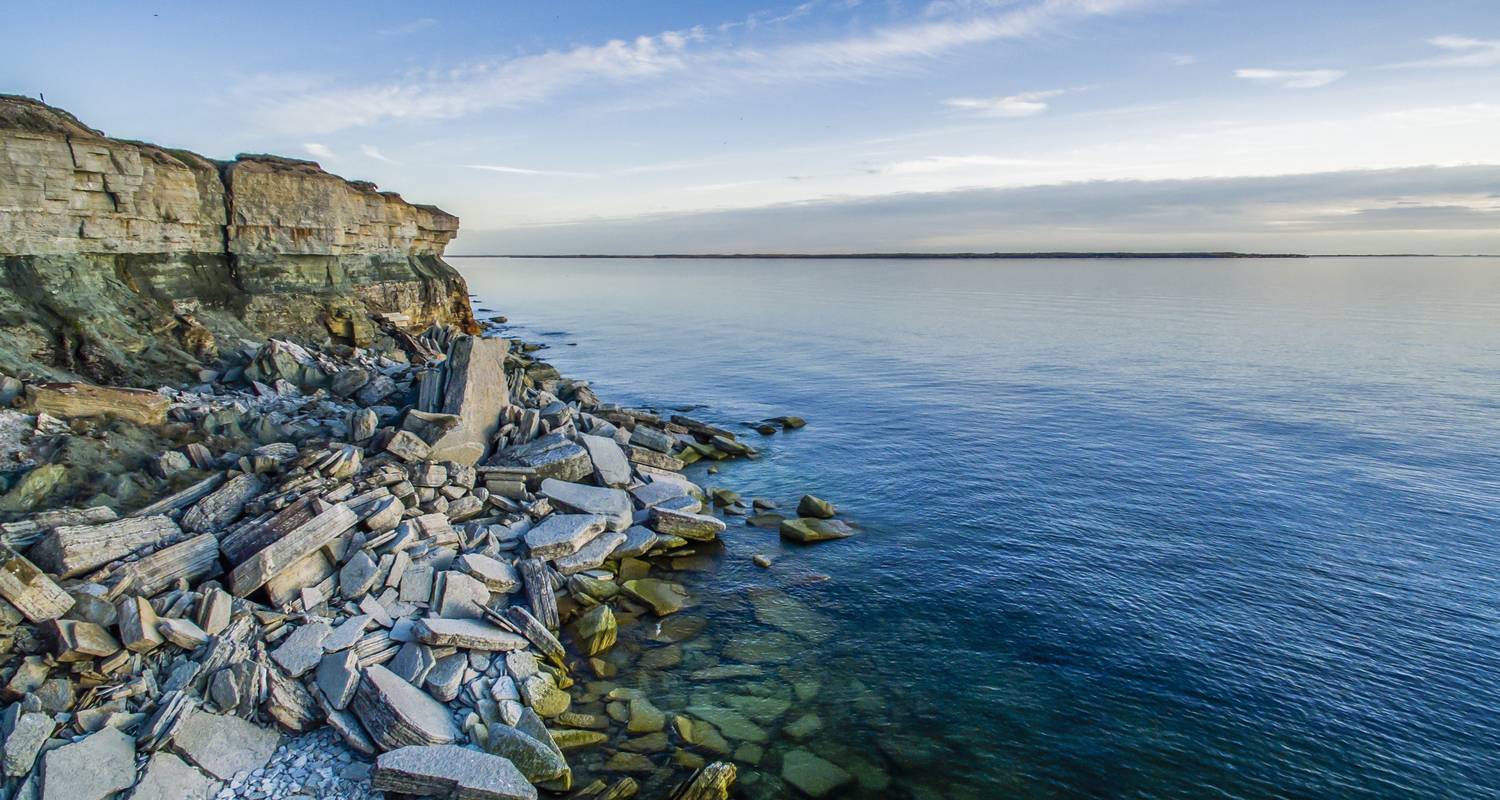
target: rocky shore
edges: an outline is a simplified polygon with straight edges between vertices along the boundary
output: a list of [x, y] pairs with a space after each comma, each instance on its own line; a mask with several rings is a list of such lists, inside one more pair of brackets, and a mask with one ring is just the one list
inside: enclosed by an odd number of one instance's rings
[[[12, 350], [0, 386], [0, 659], [0, 796], [48, 799], [406, 796], [725, 799], [743, 766], [764, 761], [771, 722], [799, 741], [822, 726], [816, 715], [790, 713], [819, 690], [814, 678], [769, 674], [791, 649], [832, 636], [832, 624], [781, 592], [753, 596], [757, 620], [784, 632], [725, 644], [726, 664], [694, 644], [707, 625], [681, 575], [717, 554], [730, 522], [775, 529], [789, 542], [810, 543], [851, 535], [829, 502], [804, 496], [791, 516], [723, 488], [703, 488], [683, 474], [688, 464], [758, 456], [735, 432], [687, 416], [609, 404], [538, 357], [540, 348], [475, 324], [465, 296], [405, 313], [402, 293], [353, 301], [323, 292], [312, 301], [324, 316], [264, 337], [284, 315], [248, 311], [285, 293], [209, 304], [143, 292], [129, 301], [168, 315], [174, 325], [143, 337], [145, 350], [173, 351], [173, 369], [191, 367], [191, 378], [141, 389], [66, 379], [110, 363], [115, 376], [152, 372], [112, 361], [57, 359], [55, 350]], [[780, 780], [755, 774], [755, 796], [778, 797], [788, 784], [815, 798], [855, 781], [878, 786], [880, 775], [848, 772], [803, 748], [779, 753]], [[129, 159], [91, 129], [56, 131], [61, 113], [11, 102], [9, 144], [57, 135], [76, 154], [79, 141], [111, 151], [96, 174], [129, 173]], [[263, 158], [222, 172], [235, 187], [252, 187], [262, 168], [329, 186], [327, 173]], [[94, 269], [100, 262], [61, 245], [73, 263], [23, 254], [8, 259], [7, 269]], [[178, 347], [197, 322], [190, 308], [228, 325], [202, 349]], [[233, 256], [225, 264], [287, 270], [269, 244], [255, 259]], [[752, 424], [762, 436], [802, 426], [802, 419], [784, 417]], [[228, 214], [243, 223], [253, 190], [234, 191]], [[95, 338], [96, 353], [119, 354], [123, 339]], [[17, 282], [0, 287], [0, 300], [22, 301]], [[155, 265], [167, 282], [176, 255]], [[0, 182], [0, 201], [23, 193]]]

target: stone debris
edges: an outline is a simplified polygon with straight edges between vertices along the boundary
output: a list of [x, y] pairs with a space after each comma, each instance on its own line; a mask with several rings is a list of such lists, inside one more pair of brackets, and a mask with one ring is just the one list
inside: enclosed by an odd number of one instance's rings
[[[727, 762], [704, 763], [734, 749], [723, 736], [764, 735], [760, 718], [729, 705], [696, 703], [695, 722], [642, 694], [595, 684], [631, 666], [667, 670], [684, 661], [682, 642], [702, 631], [701, 618], [678, 614], [694, 602], [684, 585], [650, 573], [698, 559], [697, 548], [720, 548], [730, 517], [750, 511], [732, 491], [705, 491], [680, 473], [688, 463], [756, 455], [726, 430], [687, 418], [602, 404], [585, 382], [567, 381], [507, 339], [466, 336], [440, 327], [418, 334], [392, 327], [385, 333], [403, 349], [402, 360], [353, 348], [327, 352], [279, 340], [227, 350], [204, 386], [128, 394], [37, 388], [40, 404], [83, 419], [172, 420], [200, 433], [197, 438], [147, 456], [140, 480], [158, 487], [127, 504], [34, 510], [64, 473], [42, 473], [0, 528], [0, 692], [4, 775], [18, 786], [29, 780], [39, 800], [106, 797], [132, 787], [137, 798], [367, 797], [378, 791], [470, 798], [527, 798], [574, 791], [575, 759], [584, 765], [584, 796], [621, 799], [672, 788], [722, 798], [735, 773]], [[83, 411], [89, 398], [107, 398], [125, 410]], [[805, 513], [792, 524], [844, 524]], [[808, 736], [817, 729], [804, 714], [794, 731]], [[642, 651], [639, 630], [661, 621]]]
[[405, 747], [382, 754], [377, 760], [372, 786], [375, 790], [414, 795], [453, 798], [461, 800], [535, 800], [538, 796], [536, 789], [509, 759], [469, 749], [450, 745], [446, 746], [417, 746]]

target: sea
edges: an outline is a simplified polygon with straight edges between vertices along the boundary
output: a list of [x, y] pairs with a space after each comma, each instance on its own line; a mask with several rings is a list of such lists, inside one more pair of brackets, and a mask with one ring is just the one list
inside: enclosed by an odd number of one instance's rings
[[[654, 574], [683, 582], [696, 604], [670, 632], [648, 618], [621, 632], [619, 685], [643, 690], [661, 710], [714, 724], [722, 757], [737, 763], [741, 797], [968, 798], [1500, 798], [1500, 261], [1487, 258], [1298, 258], [1294, 259], [968, 260], [718, 260], [455, 258], [482, 316], [507, 316], [506, 335], [548, 345], [539, 355], [610, 402], [686, 414], [736, 431], [760, 458], [688, 467], [695, 482], [773, 501], [790, 514], [804, 493], [833, 502], [856, 536], [802, 547], [731, 516], [721, 544], [659, 565]], [[762, 437], [749, 425], [781, 414], [805, 417], [806, 428]], [[647, 754], [663, 783], [683, 768], [665, 751]], [[597, 755], [572, 755], [585, 778], [616, 742]]]

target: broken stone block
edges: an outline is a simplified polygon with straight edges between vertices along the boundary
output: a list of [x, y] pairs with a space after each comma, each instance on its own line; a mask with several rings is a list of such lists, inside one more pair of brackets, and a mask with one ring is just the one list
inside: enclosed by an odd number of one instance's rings
[[292, 677], [299, 677], [317, 667], [324, 653], [323, 644], [332, 632], [332, 628], [325, 622], [317, 621], [299, 627], [284, 639], [280, 645], [271, 653], [271, 657]]
[[371, 788], [377, 791], [415, 795], [454, 798], [458, 800], [537, 800], [537, 790], [511, 761], [503, 757], [452, 745], [404, 747], [382, 754], [377, 760]]
[[199, 602], [196, 615], [197, 624], [210, 636], [218, 635], [228, 626], [231, 615], [233, 598], [222, 589], [216, 587], [204, 593]]
[[440, 617], [478, 619], [484, 618], [481, 609], [489, 603], [489, 590], [484, 583], [463, 572], [448, 570], [439, 575], [439, 589], [436, 593], [435, 611]]
[[550, 559], [573, 553], [604, 531], [607, 521], [604, 517], [588, 514], [552, 514], [528, 531], [524, 537], [532, 556], [538, 559]]
[[315, 679], [320, 690], [333, 708], [343, 710], [347, 707], [357, 688], [360, 677], [358, 655], [352, 648], [343, 651], [324, 655], [317, 669]]
[[151, 651], [162, 644], [164, 640], [157, 627], [158, 617], [147, 599], [139, 596], [121, 598], [117, 605], [117, 627], [124, 647], [133, 652], [143, 653]]
[[238, 772], [255, 770], [264, 767], [280, 742], [280, 736], [275, 730], [262, 727], [233, 715], [220, 715], [201, 710], [191, 712], [172, 738], [171, 747], [198, 767], [221, 780], [229, 780]]
[[130, 518], [92, 525], [71, 525], [58, 527], [35, 544], [28, 554], [33, 563], [44, 570], [63, 578], [78, 576], [138, 550], [179, 536], [182, 530], [170, 517], [163, 515]]
[[122, 646], [102, 627], [93, 623], [65, 619], [48, 621], [41, 626], [41, 632], [49, 643], [57, 661], [66, 663], [106, 657], [120, 650]]
[[421, 686], [430, 671], [437, 663], [430, 647], [417, 642], [407, 642], [401, 647], [396, 656], [389, 664], [389, 669], [398, 676], [414, 686]]
[[12, 705], [4, 714], [6, 734], [3, 739], [3, 774], [9, 777], [23, 776], [30, 772], [42, 747], [56, 727], [56, 722], [48, 714], [37, 712], [21, 712], [20, 703]]
[[210, 800], [216, 795], [223, 784], [186, 763], [174, 754], [162, 751], [153, 754], [143, 775], [130, 796], [130, 800]]
[[548, 478], [542, 481], [539, 491], [541, 495], [548, 498], [556, 508], [581, 514], [597, 515], [605, 519], [607, 530], [622, 531], [630, 526], [634, 508], [629, 496], [625, 490], [574, 483]]
[[352, 555], [339, 572], [339, 583], [340, 591], [345, 598], [351, 599], [360, 597], [370, 590], [377, 573], [377, 562], [363, 549]]
[[437, 660], [436, 664], [428, 673], [424, 684], [428, 691], [440, 701], [451, 702], [457, 697], [467, 665], [467, 655], [460, 653], [455, 653]]
[[38, 623], [60, 617], [72, 607], [75, 600], [34, 564], [7, 546], [0, 545], [0, 595], [10, 602], [31, 622]]
[[422, 643], [432, 646], [451, 646], [472, 650], [503, 652], [521, 650], [527, 647], [527, 640], [521, 636], [480, 620], [468, 619], [427, 618], [416, 621], [412, 628], [413, 635]]
[[31, 409], [64, 419], [85, 418], [103, 416], [115, 417], [142, 426], [154, 426], [164, 424], [171, 400], [158, 392], [142, 389], [105, 387], [79, 382], [35, 383], [26, 386], [27, 404]]
[[609, 531], [596, 537], [574, 553], [556, 558], [553, 562], [559, 573], [566, 576], [600, 567], [627, 538], [627, 534], [623, 532]]
[[205, 632], [194, 623], [186, 619], [174, 618], [161, 618], [157, 624], [157, 629], [160, 634], [175, 645], [189, 651], [195, 650], [207, 642], [209, 637]]
[[[506, 758], [532, 783], [539, 783], [558, 778], [568, 771], [568, 764], [560, 752], [553, 749], [550, 734], [546, 743], [514, 727], [499, 722], [489, 725], [485, 742], [485, 749], [492, 754]], [[521, 713], [535, 717], [534, 713], [528, 709]], [[541, 729], [545, 736], [545, 726]]]
[[133, 785], [136, 779], [135, 760], [135, 740], [115, 727], [107, 727], [74, 743], [50, 751], [42, 757], [41, 800], [102, 800]]
[[508, 594], [517, 591], [521, 586], [520, 578], [514, 567], [498, 560], [482, 554], [466, 554], [458, 559], [457, 566], [483, 583], [490, 592], [500, 594]]
[[651, 509], [651, 526], [659, 534], [669, 536], [679, 536], [685, 539], [700, 541], [711, 541], [727, 528], [726, 524], [721, 520], [713, 516], [673, 510], [659, 506]]
[[444, 368], [446, 375], [440, 412], [459, 417], [459, 423], [433, 444], [430, 457], [434, 460], [447, 460], [463, 465], [473, 465], [482, 459], [501, 424], [501, 412], [509, 403], [504, 363], [510, 345], [507, 339], [468, 336], [456, 338], [450, 345]]
[[405, 681], [383, 666], [366, 667], [350, 707], [381, 750], [393, 750], [411, 745], [445, 745], [457, 741], [461, 735], [446, 707], [418, 688]]

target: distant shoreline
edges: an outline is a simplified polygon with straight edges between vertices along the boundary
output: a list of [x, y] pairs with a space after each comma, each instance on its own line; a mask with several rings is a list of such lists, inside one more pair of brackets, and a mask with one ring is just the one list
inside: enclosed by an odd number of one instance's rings
[[721, 259], [870, 260], [1015, 260], [1038, 259], [1241, 259], [1368, 258], [1491, 258], [1500, 257], [1492, 254], [1460, 254], [1456, 255], [1413, 253], [1333, 254], [1205, 252], [1177, 252], [1159, 253], [1137, 252], [1004, 252], [982, 253], [864, 253], [830, 254], [792, 253], [612, 254], [445, 254], [447, 258], [615, 259]]

